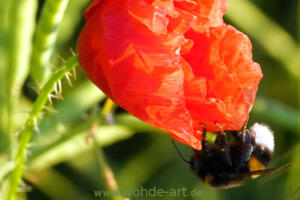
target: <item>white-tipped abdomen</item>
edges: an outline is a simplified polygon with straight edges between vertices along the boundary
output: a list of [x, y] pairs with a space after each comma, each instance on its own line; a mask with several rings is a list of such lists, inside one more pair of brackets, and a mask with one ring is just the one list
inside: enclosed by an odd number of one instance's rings
[[274, 139], [273, 132], [266, 126], [261, 124], [255, 123], [251, 128], [251, 134], [254, 134], [251, 136], [255, 138], [255, 142], [259, 145], [260, 145], [262, 149], [266, 148], [267, 149], [271, 152], [275, 151], [274, 150]]

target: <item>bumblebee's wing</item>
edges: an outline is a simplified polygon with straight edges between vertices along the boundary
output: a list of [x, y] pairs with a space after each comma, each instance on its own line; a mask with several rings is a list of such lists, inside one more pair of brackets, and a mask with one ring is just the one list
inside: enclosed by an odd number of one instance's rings
[[228, 177], [231, 179], [236, 179], [256, 177], [262, 175], [273, 173], [280, 171], [287, 168], [291, 166], [290, 162], [289, 164], [286, 164], [279, 167], [278, 168], [268, 169], [253, 171], [237, 173], [232, 173], [228, 174]]

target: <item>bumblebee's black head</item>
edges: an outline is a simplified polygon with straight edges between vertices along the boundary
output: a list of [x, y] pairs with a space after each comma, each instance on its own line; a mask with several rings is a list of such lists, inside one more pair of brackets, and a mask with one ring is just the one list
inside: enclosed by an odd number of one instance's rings
[[249, 129], [245, 129], [241, 131], [231, 131], [230, 133], [234, 136], [234, 140], [230, 142], [227, 140], [226, 135], [223, 131], [217, 135], [217, 136], [212, 146], [208, 146], [206, 139], [206, 131], [204, 127], [203, 132], [202, 150], [196, 150], [190, 162], [192, 170], [206, 183], [210, 184], [212, 186], [223, 188], [228, 188], [238, 186], [242, 184], [246, 178], [255, 178], [260, 175], [272, 172], [275, 170], [265, 169], [271, 159], [274, 148], [274, 139], [273, 134], [268, 127], [260, 124], [255, 124]]

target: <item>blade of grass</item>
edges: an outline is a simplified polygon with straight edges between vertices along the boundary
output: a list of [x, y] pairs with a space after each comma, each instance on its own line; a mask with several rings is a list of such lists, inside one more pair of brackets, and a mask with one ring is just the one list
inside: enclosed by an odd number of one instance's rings
[[[88, 151], [92, 149], [92, 145], [86, 143], [85, 140], [87, 132], [89, 128], [95, 119], [94, 117], [88, 119], [76, 126], [72, 129], [66, 131], [65, 133], [61, 133], [62, 137], [58, 139], [47, 145], [42, 145], [36, 144], [37, 148], [32, 147], [31, 151], [31, 155], [29, 158], [29, 168], [33, 170], [38, 170], [58, 164], [62, 162], [68, 161], [73, 159], [77, 157], [84, 152]], [[108, 126], [106, 125], [101, 125], [97, 130], [96, 138], [98, 143], [102, 146], [107, 146], [124, 139], [131, 137], [135, 132], [136, 132], [166, 133], [145, 123], [129, 114], [123, 114], [116, 116], [116, 120], [117, 124]]]
[[38, 23], [36, 31], [36, 35], [35, 37], [31, 63], [31, 76], [37, 85], [40, 90], [44, 84], [50, 76], [52, 72], [51, 67], [51, 58], [54, 50], [58, 32], [67, 6], [70, 0], [47, 0], [45, 3], [41, 13], [41, 16]]
[[14, 157], [15, 166], [10, 177], [10, 182], [6, 199], [10, 200], [14, 199], [16, 191], [22, 176], [25, 157], [27, 145], [30, 140], [33, 133], [37, 125], [37, 121], [40, 113], [43, 109], [47, 101], [49, 96], [54, 89], [56, 84], [60, 80], [74, 67], [78, 64], [77, 56], [73, 56], [56, 71], [42, 89], [40, 94], [34, 104], [32, 110], [24, 128], [20, 134], [19, 144], [15, 158]]
[[[78, 31], [77, 27], [83, 18], [82, 14], [85, 8], [87, 8], [90, 1], [88, 0], [72, 0], [72, 3], [69, 4], [66, 10], [58, 36], [57, 41], [57, 45], [61, 48], [66, 50], [67, 43], [70, 44], [70, 40], [72, 39], [76, 39], [77, 38], [73, 36], [78, 34], [76, 34], [77, 29]], [[73, 41], [72, 44], [73, 46]], [[69, 44], [68, 47], [69, 49]]]
[[296, 19], [297, 23], [297, 32], [298, 40], [298, 44], [300, 44], [300, 0], [297, 0], [297, 21]]
[[48, 168], [50, 169], [45, 169], [41, 171], [35, 171], [26, 175], [26, 179], [33, 184], [51, 198], [51, 199], [62, 200], [68, 199], [77, 200], [87, 199], [88, 195], [83, 193], [80, 189], [79, 187], [72, 183], [73, 182], [54, 169]]
[[5, 176], [6, 176], [13, 170], [14, 164], [13, 162], [7, 162], [1, 166], [0, 169], [0, 182], [1, 184], [3, 180]]
[[292, 158], [292, 162], [291, 160], [292, 165], [289, 172], [287, 181], [286, 181], [284, 189], [287, 194], [288, 197], [287, 200], [295, 200], [300, 198], [300, 185], [299, 180], [300, 176], [299, 171], [300, 165], [300, 161], [298, 153], [300, 150], [300, 143], [298, 143], [298, 144], [295, 148], [294, 152], [295, 152]]
[[15, 111], [14, 109], [18, 101], [21, 91], [22, 86], [27, 76], [29, 69], [29, 62], [32, 46], [32, 40], [36, 14], [37, 6], [37, 0], [12, 0], [9, 12], [8, 42], [9, 44], [8, 64], [6, 76], [7, 76], [7, 91], [6, 89], [8, 112], [8, 131], [11, 137], [11, 145], [15, 139], [12, 133], [13, 118], [12, 115]]
[[0, 92], [0, 108], [1, 112], [0, 117], [0, 132], [6, 132], [5, 129], [6, 131], [7, 120], [5, 115], [7, 114], [5, 110], [6, 98], [6, 80], [7, 60], [7, 54], [8, 50], [7, 37], [8, 13], [8, 9], [10, 5], [10, 3], [3, 0], [0, 0], [0, 51], [0, 85], [2, 86]]
[[8, 116], [7, 95], [7, 87], [6, 82], [7, 76], [6, 78], [7, 70], [8, 48], [7, 38], [8, 20], [8, 12], [10, 4], [10, 2], [6, 2], [5, 0], [0, 0], [0, 55], [0, 87], [1, 85], [0, 94], [0, 111], [1, 109], [0, 118], [0, 149], [2, 149], [2, 153], [8, 155], [9, 155], [10, 151], [9, 146], [10, 141], [10, 137], [8, 133], [8, 126], [7, 128], [8, 120]]
[[[113, 172], [106, 160], [104, 153], [102, 149], [102, 146], [98, 143], [96, 135], [95, 136], [96, 131], [95, 131], [99, 125], [97, 120], [95, 120], [92, 124], [90, 129], [89, 134], [93, 139], [94, 149], [96, 154], [97, 160], [98, 165], [100, 169], [103, 180], [104, 178], [105, 185], [107, 189], [110, 193], [110, 198], [113, 200], [125, 200], [125, 199], [121, 194], [118, 188], [118, 185]], [[103, 108], [101, 112], [101, 118], [106, 118], [106, 121], [108, 116], [108, 115], [112, 115], [113, 110], [114, 112], [115, 105], [113, 101], [109, 98], [107, 98], [104, 104]]]
[[[62, 157], [66, 158], [66, 154], [69, 156], [74, 157], [74, 151], [76, 155], [76, 150], [79, 150], [80, 153], [83, 153], [82, 148], [77, 148], [82, 145], [83, 149], [89, 147], [94, 148], [97, 154], [97, 158], [99, 165], [101, 169], [101, 173], [106, 184], [107, 188], [111, 193], [111, 197], [115, 200], [119, 200], [124, 199], [120, 194], [112, 171], [106, 162], [103, 154], [100, 148], [98, 142], [100, 138], [96, 136], [101, 136], [101, 139], [105, 140], [100, 140], [101, 143], [107, 141], [103, 135], [107, 134], [111, 137], [111, 136], [116, 137], [120, 140], [120, 130], [115, 132], [119, 134], [116, 134], [107, 133], [107, 129], [108, 129], [114, 126], [108, 126], [105, 130], [105, 134], [101, 134], [95, 135], [95, 133], [99, 133], [98, 129], [102, 128], [104, 126], [98, 127], [98, 117], [100, 116], [101, 120], [107, 113], [111, 113], [114, 107], [112, 102], [108, 99], [105, 104], [105, 109], [102, 110], [102, 112], [94, 117], [93, 116], [88, 124], [87, 122], [88, 128], [88, 134], [84, 133], [83, 137], [79, 138], [76, 142], [72, 142], [77, 146], [70, 146], [63, 145], [63, 147], [68, 147], [60, 150], [64, 153], [55, 152], [53, 157], [49, 156], [42, 156], [47, 160], [38, 160], [38, 162], [34, 162], [33, 167], [29, 168], [33, 171], [37, 171], [37, 168], [43, 169], [43, 168], [51, 166], [50, 163], [53, 164], [53, 160], [57, 161], [58, 155], [65, 155]], [[89, 138], [89, 134], [92, 134], [94, 147], [85, 139]], [[57, 144], [53, 147], [55, 147], [57, 152]], [[71, 154], [66, 153], [71, 151]], [[45, 167], [45, 163], [48, 164]], [[48, 161], [50, 157], [50, 162]], [[69, 149], [68, 152], [67, 148]], [[41, 166], [42, 163], [42, 168]], [[52, 163], [51, 162], [52, 159]]]
[[290, 133], [296, 134], [295, 135], [293, 135], [300, 139], [300, 111], [296, 110], [285, 105], [281, 103], [270, 99], [259, 97], [256, 100], [252, 110], [252, 114], [256, 116], [260, 116], [263, 119], [275, 125], [276, 124], [281, 127], [286, 128], [290, 130], [294, 130]]
[[[95, 119], [95, 116], [87, 119], [76, 126], [72, 125], [72, 129], [65, 130], [65, 132], [60, 133], [60, 137], [54, 140], [47, 144], [44, 143], [44, 140], [40, 142], [38, 139], [34, 141], [35, 145], [31, 149], [31, 155], [29, 158], [29, 164], [30, 168], [39, 169], [52, 166], [62, 162], [70, 160], [76, 157], [82, 153], [90, 150], [92, 145], [88, 145], [85, 141], [86, 134], [89, 128]], [[115, 117], [116, 123], [115, 125], [108, 126], [103, 124], [97, 131], [96, 137], [101, 146], [107, 146], [119, 141], [130, 137], [136, 132], [166, 133], [162, 131], [145, 123], [129, 114], [120, 114]], [[43, 139], [44, 137], [44, 131], [43, 133]]]
[[[146, 146], [141, 151], [137, 153], [129, 160], [128, 160], [126, 165], [122, 167], [122, 169], [118, 172], [116, 176], [119, 183], [120, 189], [125, 191], [131, 188], [134, 188], [141, 185], [153, 175], [160, 168], [173, 159], [178, 156], [175, 152], [171, 145], [171, 138], [166, 135], [162, 135], [158, 136], [153, 136], [153, 140], [150, 145]], [[169, 148], [165, 146], [170, 143]], [[164, 151], [160, 150], [164, 149]]]
[[124, 199], [119, 191], [116, 179], [114, 174], [107, 162], [101, 146], [98, 144], [97, 139], [95, 135], [95, 128], [96, 130], [98, 126], [98, 122], [96, 120], [92, 125], [89, 134], [91, 134], [92, 135], [95, 153], [96, 153], [97, 162], [101, 172], [102, 179], [104, 180], [106, 188], [110, 193], [110, 199], [115, 200], [124, 200]]
[[[88, 131], [91, 122], [82, 125], [72, 132], [64, 138], [62, 138], [44, 149], [40, 149], [41, 152], [33, 152], [33, 157], [30, 157], [29, 164], [29, 168], [32, 170], [39, 170], [45, 168], [50, 167], [59, 163], [71, 160], [79, 156], [83, 153], [92, 149], [93, 145], [86, 142], [87, 131]], [[97, 129], [96, 139], [102, 146], [106, 146], [127, 138], [131, 137], [133, 135], [133, 131], [124, 126], [117, 125], [107, 126], [103, 125]]]

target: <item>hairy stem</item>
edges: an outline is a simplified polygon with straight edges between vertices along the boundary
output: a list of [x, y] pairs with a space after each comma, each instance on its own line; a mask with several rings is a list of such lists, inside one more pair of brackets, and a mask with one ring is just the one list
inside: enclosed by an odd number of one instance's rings
[[10, 177], [9, 187], [7, 196], [6, 200], [13, 200], [15, 196], [16, 190], [22, 177], [23, 172], [23, 168], [26, 155], [26, 147], [30, 140], [35, 128], [37, 128], [37, 121], [41, 111], [42, 111], [49, 97], [59, 81], [74, 67], [78, 64], [77, 56], [73, 56], [65, 63], [60, 67], [58, 71], [53, 74], [49, 80], [42, 89], [40, 94], [34, 104], [32, 110], [24, 128], [20, 134], [19, 144], [15, 158], [14, 157], [15, 166]]

